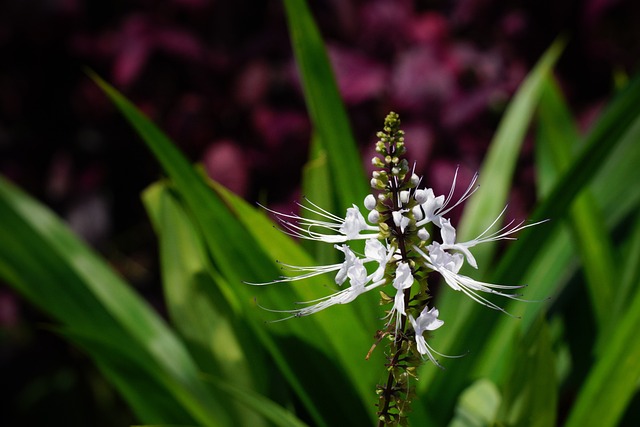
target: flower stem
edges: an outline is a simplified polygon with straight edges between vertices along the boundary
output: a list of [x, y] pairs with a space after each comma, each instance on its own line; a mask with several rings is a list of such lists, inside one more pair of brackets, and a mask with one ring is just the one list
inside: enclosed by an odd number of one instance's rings
[[[402, 316], [399, 327], [395, 325], [391, 325], [396, 331], [391, 348], [393, 355], [388, 366], [389, 374], [385, 385], [381, 392], [381, 399], [378, 406], [382, 406], [378, 412], [379, 419], [378, 423], [378, 427], [383, 427], [386, 425], [398, 424], [403, 415], [398, 407], [400, 403], [408, 404], [410, 400], [408, 384], [405, 383], [407, 397], [403, 399], [396, 395], [404, 381], [398, 379], [398, 371], [400, 358], [409, 348], [402, 343], [406, 340], [405, 327], [406, 329], [406, 316]], [[390, 218], [388, 225], [393, 231], [402, 262], [409, 262], [403, 231]], [[397, 181], [393, 180], [390, 183], [390, 190], [392, 194], [392, 199], [393, 211], [398, 210], [399, 191]], [[409, 306], [411, 295], [411, 288], [404, 289], [404, 299], [405, 307]], [[406, 372], [399, 375], [406, 377]], [[394, 408], [398, 412], [391, 413]]]
[[397, 363], [401, 352], [396, 346], [395, 353], [391, 361], [389, 373], [386, 385], [382, 393], [382, 400], [384, 403], [383, 408], [378, 412], [379, 418], [378, 427], [383, 427], [391, 421], [391, 415], [389, 411], [392, 398], [392, 390], [394, 381], [393, 368]]

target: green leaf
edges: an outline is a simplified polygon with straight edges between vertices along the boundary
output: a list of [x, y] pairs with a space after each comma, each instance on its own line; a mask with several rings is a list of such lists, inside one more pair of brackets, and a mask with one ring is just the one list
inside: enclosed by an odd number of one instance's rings
[[[562, 50], [563, 42], [559, 41], [551, 46], [523, 83], [508, 108], [490, 147], [479, 178], [480, 187], [466, 205], [460, 227], [460, 241], [469, 240], [477, 236], [497, 217], [504, 207], [520, 147], [537, 103], [545, 79]], [[438, 342], [446, 348], [455, 338], [457, 329], [463, 326], [468, 312], [473, 309], [475, 303], [467, 300], [460, 301], [461, 294], [453, 292], [444, 292], [438, 299], [438, 306], [449, 328], [449, 338], [439, 338]], [[473, 249], [479, 266], [489, 262], [492, 253], [495, 249], [495, 244], [487, 243]], [[456, 313], [452, 319], [446, 319], [447, 313]]]
[[[615, 328], [618, 320], [627, 308], [633, 294], [635, 284], [640, 282], [640, 263], [637, 262], [640, 257], [640, 215], [636, 214], [636, 218], [629, 234], [629, 238], [623, 244], [621, 248], [621, 269], [622, 273], [620, 282], [620, 286], [616, 293], [616, 299], [611, 314], [611, 320], [609, 324], [610, 331]], [[602, 337], [606, 337], [606, 334], [601, 334]]]
[[305, 427], [306, 425], [288, 411], [266, 398], [258, 394], [252, 392], [248, 390], [242, 389], [231, 384], [216, 380], [212, 383], [222, 391], [234, 398], [237, 401], [242, 403], [247, 407], [252, 409], [263, 416], [277, 426], [282, 427]]
[[131, 427], [198, 427], [196, 426], [189, 425], [167, 424], [147, 424], [143, 425], [135, 425]]
[[[372, 396], [372, 391], [379, 374], [372, 366], [383, 366], [382, 355], [377, 353], [369, 360], [365, 362], [364, 357], [372, 342], [372, 332], [377, 330], [380, 314], [377, 310], [376, 294], [364, 294], [347, 307], [336, 307], [332, 310], [313, 314], [312, 319], [329, 338], [325, 344], [334, 350], [339, 361], [360, 391], [363, 401]], [[296, 265], [312, 265], [313, 261], [287, 236], [272, 226], [265, 216], [250, 206], [243, 200], [214, 182], [213, 185], [226, 202], [230, 205], [247, 228], [255, 236], [263, 250], [267, 252], [275, 259], [286, 259], [288, 263]], [[323, 281], [316, 278], [310, 278], [299, 284], [284, 284], [284, 286], [294, 286], [308, 301], [313, 295], [304, 291], [308, 286], [322, 287]], [[338, 333], [345, 325], [349, 325], [348, 332]], [[354, 348], [363, 353], [354, 355]], [[282, 288], [272, 290], [278, 293], [282, 292]], [[303, 320], [308, 323], [309, 317]]]
[[[565, 45], [565, 39], [559, 39], [551, 45], [521, 85], [508, 107], [492, 141], [479, 174], [479, 188], [466, 204], [459, 228], [460, 241], [470, 240], [481, 234], [503, 209], [506, 204], [512, 181], [512, 177], [518, 160], [522, 143], [528, 129], [543, 88], [544, 83], [558, 59]], [[497, 243], [487, 243], [474, 249], [474, 255], [479, 265], [489, 264]]]
[[182, 345], [157, 315], [88, 248], [77, 239], [50, 211], [25, 195], [4, 180], [0, 178], [0, 240], [4, 243], [0, 248], [0, 275], [32, 302], [63, 324], [69, 331], [82, 336], [104, 336], [127, 351], [132, 360], [138, 361], [140, 369], [155, 369], [157, 381], [162, 384], [195, 420], [206, 426], [227, 425], [228, 419], [222, 411], [221, 401], [215, 398], [199, 380], [196, 366]]
[[[362, 399], [356, 399], [357, 405], [348, 398], [337, 401], [329, 396], [330, 385], [323, 389], [319, 384], [333, 382], [342, 389], [341, 393], [348, 397], [356, 390], [362, 397], [373, 389], [375, 372], [364, 369], [362, 360], [371, 343], [358, 326], [364, 321], [349, 310], [333, 310], [331, 314], [320, 313], [308, 318], [268, 325], [264, 324], [264, 312], [257, 311], [256, 296], [268, 308], [287, 309], [296, 301], [307, 301], [319, 296], [306, 286], [323, 283], [313, 280], [305, 281], [305, 286], [256, 287], [247, 285], [243, 281], [258, 283], [276, 279], [282, 273], [276, 268], [275, 259], [285, 259], [292, 264], [314, 265], [302, 249], [273, 228], [273, 224], [262, 215], [254, 215], [255, 221], [244, 224], [237, 219], [246, 220], [246, 216], [229, 210], [229, 200], [223, 200], [217, 196], [165, 135], [124, 97], [104, 81], [94, 75], [96, 81], [134, 127], [157, 158], [169, 176], [203, 238], [212, 263], [211, 268], [225, 280], [216, 284], [234, 314], [245, 320], [259, 341], [269, 353], [284, 376], [295, 391], [317, 424], [326, 425], [325, 419], [360, 420], [366, 412]], [[331, 405], [334, 409], [344, 407], [344, 411], [319, 411], [318, 406]], [[348, 335], [336, 333], [346, 323], [352, 328]], [[315, 364], [306, 362], [304, 358], [324, 360]], [[247, 212], [255, 211], [254, 207], [246, 207]]]
[[548, 310], [551, 301], [556, 295], [560, 294], [577, 269], [578, 265], [571, 243], [571, 236], [566, 230], [562, 229], [551, 236], [537, 258], [533, 259], [523, 282], [527, 284], [526, 298], [532, 302], [526, 303], [516, 301], [505, 305], [507, 311], [516, 313], [522, 317], [517, 319], [498, 313], [482, 313], [491, 315], [492, 328], [483, 337], [482, 347], [475, 358], [473, 372], [477, 375], [485, 375], [497, 381], [502, 380], [507, 373], [507, 365], [505, 361], [512, 346], [513, 337], [517, 330], [528, 331], [542, 311]]
[[[305, 372], [296, 360], [300, 355], [291, 348], [283, 347], [279, 342], [278, 335], [302, 329], [310, 335], [308, 339], [324, 343], [322, 335], [314, 325], [304, 327], [298, 323], [291, 323], [288, 328], [281, 328], [277, 331], [267, 325], [250, 310], [256, 304], [249, 304], [249, 299], [244, 297], [252, 287], [247, 285], [233, 286], [210, 266], [204, 274], [197, 274], [199, 291], [203, 293], [200, 297], [209, 302], [214, 303], [215, 307], [199, 302], [200, 307], [204, 306], [210, 317], [204, 321], [212, 321], [213, 311], [217, 311], [218, 316], [233, 316], [236, 310], [225, 304], [230, 300], [247, 300], [242, 309], [244, 313], [236, 315], [231, 325], [218, 322], [202, 326], [216, 327], [216, 334], [222, 333], [221, 339], [229, 338], [233, 340], [240, 339], [243, 353], [251, 355], [250, 372], [244, 372], [268, 382], [274, 372], [273, 365], [268, 357], [257, 357], [265, 351], [270, 355], [282, 374], [287, 379], [318, 425], [326, 425], [325, 417], [316, 406], [322, 403], [314, 394], [314, 389], [304, 384], [313, 381], [313, 374], [317, 375], [315, 369], [309, 369]], [[166, 237], [167, 233], [173, 233], [173, 227], [186, 230], [189, 228], [186, 210], [179, 204], [177, 196], [163, 187], [156, 187], [146, 197], [152, 218], [156, 221], [168, 213], [170, 218], [166, 218], [160, 235]], [[229, 361], [225, 362], [228, 347], [226, 343], [220, 343], [221, 348], [211, 349], [213, 358], [218, 361], [219, 369], [231, 368]], [[281, 292], [285, 297], [266, 299], [271, 304], [287, 304], [286, 296], [291, 297], [290, 292]], [[183, 319], [187, 324], [183, 328], [191, 329], [198, 328], [198, 324], [192, 324], [190, 319]], [[174, 242], [168, 241], [167, 246], [167, 257], [178, 256], [169, 248]], [[176, 266], [175, 269], [186, 268], [194, 263], [193, 259], [183, 267]], [[235, 370], [222, 374], [229, 376], [238, 375]], [[278, 384], [281, 380], [276, 377], [270, 379]], [[233, 326], [233, 336], [229, 330], [226, 326]], [[236, 351], [236, 355], [228, 354], [234, 359], [238, 356]], [[215, 289], [220, 292], [215, 298]], [[187, 249], [186, 256], [192, 256]], [[301, 331], [295, 335], [303, 336]], [[225, 295], [230, 295], [229, 299], [225, 299]]]
[[[640, 119], [636, 119], [621, 138], [609, 158], [602, 160], [600, 171], [594, 171], [594, 180], [590, 187], [599, 209], [606, 211], [606, 234], [611, 235], [612, 231], [632, 212], [636, 211], [640, 202], [640, 187], [627, 185], [640, 179], [640, 170], [634, 166], [640, 163], [640, 148], [637, 143], [640, 136]], [[535, 301], [551, 299], [558, 295], [579, 266], [569, 233], [561, 228], [550, 235], [542, 248], [535, 257], [525, 254], [529, 262], [521, 282], [528, 284], [526, 298]], [[504, 306], [509, 311], [523, 315], [519, 322], [506, 316], [497, 316], [497, 323], [489, 335], [483, 338], [482, 351], [478, 356], [475, 370], [476, 374], [489, 375], [493, 378], [499, 378], [504, 372], [504, 357], [510, 345], [510, 338], [518, 326], [526, 330], [537, 316], [539, 311], [545, 309], [548, 304], [540, 303], [521, 304], [517, 301]], [[599, 341], [608, 336], [606, 331], [614, 326], [618, 311], [610, 310], [609, 328], [598, 335]], [[618, 188], [626, 188], [624, 204], [618, 198]], [[628, 292], [624, 302], [619, 299], [621, 314], [630, 300]], [[636, 257], [624, 264], [638, 266]], [[630, 289], [632, 285], [622, 284], [621, 289]], [[547, 172], [539, 170], [539, 175], [542, 179]], [[486, 318], [478, 321], [487, 322]], [[621, 271], [626, 272], [628, 267]]]
[[[571, 229], [576, 250], [580, 254], [595, 314], [596, 324], [601, 328], [605, 327], [609, 319], [609, 313], [613, 303], [614, 288], [617, 283], [617, 271], [614, 265], [614, 251], [604, 221], [604, 216], [589, 189], [585, 189], [576, 197], [566, 222]], [[540, 108], [540, 118], [537, 145], [539, 157], [547, 156], [556, 171], [564, 171], [572, 162], [572, 151], [577, 151], [579, 136], [566, 105], [553, 81], [548, 80], [543, 91]]]
[[553, 219], [545, 226], [545, 233], [525, 231], [499, 264], [495, 276], [500, 280], [504, 281], [517, 282], [522, 276], [530, 260], [540, 249], [544, 240], [551, 234], [559, 223], [556, 219], [562, 218], [568, 211], [572, 203], [581, 190], [599, 172], [602, 165], [616, 146], [627, 137], [629, 132], [637, 133], [636, 127], [640, 119], [640, 115], [637, 106], [640, 99], [640, 77], [638, 77], [614, 100], [603, 114], [587, 137], [580, 153], [575, 158], [571, 166], [564, 172], [553, 190], [548, 196], [536, 209], [531, 217], [531, 222], [549, 218]]
[[624, 413], [625, 409], [637, 390], [640, 377], [640, 341], [637, 336], [640, 325], [640, 281], [635, 284], [635, 293], [627, 311], [618, 323], [613, 334], [602, 349], [600, 357], [591, 370], [577, 398], [565, 426], [572, 427], [597, 425], [603, 427], [616, 426]]
[[491, 425], [495, 419], [502, 398], [496, 385], [491, 381], [484, 379], [479, 379], [462, 392], [455, 409], [455, 414], [453, 420], [447, 425], [450, 427], [483, 427]]
[[[634, 204], [618, 203], [612, 199], [616, 193], [610, 189], [629, 187], [628, 183], [640, 178], [638, 169], [629, 166], [640, 159], [637, 141], [640, 137], [640, 112], [631, 105], [640, 103], [640, 80], [636, 80], [605, 112], [596, 125], [594, 132], [601, 138], [587, 137], [588, 144], [581, 150], [570, 169], [577, 172], [565, 173], [555, 186], [554, 193], [561, 196], [549, 196], [540, 211], [554, 210], [552, 201], [557, 200], [556, 206], [564, 206], [564, 211], [557, 212], [551, 217], [556, 219], [545, 225], [544, 233], [536, 233], [543, 236], [530, 237], [533, 233], [524, 233], [505, 255], [501, 262], [494, 283], [528, 283], [527, 298], [534, 300], [549, 298], [559, 292], [559, 287], [576, 266], [571, 264], [572, 250], [568, 237], [552, 226], [567, 213], [569, 201], [562, 198], [575, 196], [579, 189], [572, 177], [582, 177], [584, 186], [590, 177], [597, 178], [592, 187], [593, 195], [602, 210], [607, 212], [605, 219], [608, 234], [634, 208]], [[505, 340], [497, 337], [509, 336], [515, 325], [512, 319], [498, 318], [499, 323], [493, 331], [488, 344], [484, 341], [483, 372], [492, 372], [496, 375], [503, 370], [498, 362], [506, 352]], [[544, 308], [544, 304], [518, 304], [521, 308], [523, 328]], [[602, 145], [618, 146], [609, 157], [597, 157]], [[640, 201], [639, 189], [629, 188], [628, 196], [637, 206]], [[585, 174], [576, 164], [591, 169], [591, 175]], [[616, 169], [616, 165], [621, 165], [621, 173], [603, 173]], [[623, 163], [628, 158], [632, 160], [626, 168]], [[505, 309], [512, 310], [515, 304], [508, 304]], [[566, 188], [571, 194], [564, 194], [561, 189]], [[555, 269], [557, 276], [549, 273]], [[612, 130], [606, 133], [603, 128]]]
[[[616, 146], [621, 146], [638, 138], [640, 120], [636, 106], [640, 104], [640, 80], [636, 79], [609, 106], [583, 144], [583, 148], [570, 168], [563, 175], [547, 200], [543, 202], [533, 215], [532, 221], [553, 218], [551, 222], [536, 227], [535, 231], [525, 230], [504, 255], [490, 282], [494, 283], [513, 284], [523, 283], [524, 276], [535, 267], [546, 268], [538, 265], [539, 257], [547, 257], [543, 250], [549, 250], [548, 241], [558, 235], [555, 231], [559, 219], [566, 215], [574, 198], [604, 166]], [[443, 316], [448, 310], [454, 318], [444, 319], [449, 328], [447, 336], [437, 335], [432, 344], [437, 350], [452, 354], [457, 354], [468, 351], [472, 356], [457, 360], [455, 372], [447, 371], [446, 375], [425, 369], [421, 376], [433, 396], [438, 396], [438, 405], [431, 408], [437, 422], [443, 422], [450, 416], [456, 396], [467, 382], [470, 375], [488, 375], [492, 378], [502, 377], [504, 370], [503, 361], [509, 347], [504, 337], [513, 335], [507, 332], [517, 325], [517, 321], [480, 305], [472, 306], [473, 302], [466, 301], [458, 295], [455, 301], [449, 289], [444, 289], [443, 293], [446, 297], [436, 304]], [[545, 305], [540, 303], [526, 304], [516, 302], [505, 305], [506, 310], [517, 315], [523, 314], [522, 322], [528, 324]], [[554, 280], [533, 286], [533, 280], [528, 279], [530, 285], [525, 296], [529, 299], [546, 298], [554, 295], [554, 287], [562, 282]], [[614, 204], [607, 206], [607, 226], [611, 227], [612, 219], [620, 220], [618, 208], [624, 208]], [[620, 180], [609, 184], [628, 185], [629, 176], [615, 175]], [[599, 201], [610, 200], [609, 195], [594, 194]], [[456, 325], [452, 332], [451, 325]]]
[[[256, 369], [257, 364], [249, 362], [229, 318], [230, 310], [218, 302], [223, 299], [212, 291], [216, 289], [215, 280], [222, 281], [220, 277], [213, 279], [215, 273], [207, 269], [208, 264], [204, 245], [183, 208], [168, 188], [161, 184], [156, 184], [146, 190], [143, 196], [144, 201], [160, 241], [160, 260], [166, 304], [173, 323], [182, 336], [201, 369], [210, 375], [222, 378], [228, 383], [247, 389], [255, 388], [254, 378], [265, 379], [263, 373]], [[264, 425], [263, 420], [244, 407], [237, 405], [228, 405], [227, 410], [234, 418], [234, 424], [258, 426]], [[250, 347], [250, 354], [254, 357], [263, 352], [256, 344]]]
[[[216, 266], [230, 282], [240, 283], [244, 280], [266, 280], [269, 274], [278, 271], [263, 258], [250, 256], [252, 252], [246, 247], [251, 244], [251, 239], [237, 222], [228, 212], [223, 203], [213, 195], [210, 189], [190, 164], [162, 131], [157, 127], [115, 89], [95, 74], [89, 74], [111, 100], [142, 138], [176, 186], [201, 228], [208, 249], [216, 262]], [[244, 277], [239, 273], [244, 272], [263, 272], [260, 277]], [[240, 301], [229, 300], [235, 309], [241, 309]], [[246, 245], [230, 245], [226, 243], [238, 240], [244, 241]], [[231, 298], [231, 294], [226, 295]]]
[[149, 359], [144, 360], [140, 355], [142, 351], [132, 355], [131, 350], [139, 350], [135, 342], [130, 343], [124, 348], [122, 340], [110, 339], [100, 335], [84, 336], [68, 329], [58, 331], [66, 338], [90, 355], [93, 361], [106, 378], [112, 383], [125, 400], [136, 415], [137, 419], [149, 423], [158, 423], [168, 421], [196, 425], [196, 421], [168, 390], [160, 380], [157, 371], [158, 367]]
[[308, 111], [315, 130], [327, 151], [330, 169], [340, 207], [339, 211], [343, 212], [354, 203], [360, 203], [369, 190], [356, 144], [354, 140], [345, 108], [338, 91], [334, 76], [323, 41], [305, 0], [283, 0], [293, 49], [301, 79]]
[[[478, 236], [495, 219], [504, 207], [506, 198], [520, 147], [537, 103], [545, 77], [549, 74], [563, 47], [563, 41], [557, 41], [548, 50], [524, 81], [507, 110], [492, 143], [480, 175], [480, 187], [466, 205], [461, 225], [460, 241]], [[468, 351], [466, 344], [459, 341], [462, 333], [473, 335], [474, 347], [481, 345], [482, 334], [475, 330], [471, 331], [471, 325], [479, 325], [472, 317], [478, 315], [478, 310], [489, 310], [484, 307], [447, 288], [439, 295], [436, 304], [447, 327], [447, 334], [436, 334], [432, 345], [439, 351], [456, 354]], [[446, 397], [448, 405], [438, 404], [431, 413], [436, 413], [436, 425], [444, 423], [453, 407], [456, 397], [467, 377], [466, 369], [458, 369], [459, 362], [470, 363], [470, 356], [464, 359], [455, 359], [456, 370], [445, 375], [428, 366], [421, 370], [418, 388], [422, 393], [428, 389], [435, 396]], [[474, 255], [481, 266], [489, 261], [494, 250], [493, 245], [489, 243], [474, 249]], [[459, 375], [457, 386], [449, 389], [455, 392], [445, 392], [444, 388], [452, 375]], [[433, 386], [437, 378], [438, 386]]]
[[[302, 183], [303, 195], [317, 205], [330, 212], [336, 212], [333, 194], [329, 190], [333, 185], [330, 173], [327, 153], [318, 137], [314, 136], [312, 139], [309, 161], [304, 166], [302, 178]], [[305, 248], [313, 257], [316, 262], [321, 265], [327, 265], [339, 262], [337, 254], [340, 253], [330, 245], [320, 242], [306, 240], [301, 243]], [[322, 217], [306, 212], [306, 216], [310, 219], [325, 220]]]
[[[595, 127], [606, 125], [616, 129], [617, 139], [613, 141], [606, 140], [607, 132], [600, 133], [603, 138], [590, 144], [613, 144], [615, 147], [608, 158], [600, 158], [596, 168], [591, 171], [594, 180], [591, 189], [600, 209], [607, 212], [605, 219], [608, 235], [629, 213], [634, 211], [640, 202], [640, 195], [637, 186], [629, 186], [628, 182], [634, 182], [640, 179], [640, 171], [636, 166], [640, 160], [640, 152], [637, 142], [640, 137], [640, 119], [637, 108], [630, 108], [634, 96], [636, 105], [640, 102], [640, 93], [637, 86], [631, 86], [626, 89], [632, 91], [621, 95], [624, 102], [630, 109], [617, 109], [622, 114], [618, 118], [610, 111], [616, 111], [616, 99], [613, 107], [609, 107]], [[560, 229], [556, 232], [548, 234], [541, 249], [530, 248], [531, 252], [524, 250], [518, 255], [528, 260], [528, 265], [523, 267], [519, 265], [503, 271], [502, 283], [515, 283], [504, 276], [504, 272], [517, 273], [524, 276], [521, 283], [528, 283], [526, 298], [533, 300], [542, 300], [558, 294], [576, 269], [577, 265], [570, 242], [569, 234]], [[487, 313], [481, 318], [476, 318], [476, 322], [491, 325], [497, 320], [489, 335], [483, 337], [475, 368], [468, 368], [476, 375], [488, 375], [492, 378], [499, 378], [504, 372], [504, 364], [505, 356], [510, 345], [508, 337], [513, 336], [513, 332], [518, 325], [525, 331], [541, 310], [546, 309], [547, 304], [539, 303], [524, 304], [513, 301], [505, 307], [508, 311], [522, 314], [522, 320], [518, 321], [504, 316], [491, 316]], [[618, 192], [620, 188], [627, 189], [624, 203], [619, 203]], [[575, 162], [585, 165], [581, 160], [583, 153]], [[629, 120], [634, 114], [636, 120]], [[466, 342], [468, 338], [458, 337]], [[513, 245], [509, 251], [515, 250]], [[580, 171], [581, 176], [587, 176]], [[508, 257], [503, 263], [508, 262]]]
[[513, 340], [515, 357], [511, 364], [511, 372], [506, 384], [498, 417], [498, 421], [511, 426], [544, 427], [556, 425], [557, 390], [556, 373], [556, 365], [549, 332], [546, 322], [541, 314], [526, 334]]

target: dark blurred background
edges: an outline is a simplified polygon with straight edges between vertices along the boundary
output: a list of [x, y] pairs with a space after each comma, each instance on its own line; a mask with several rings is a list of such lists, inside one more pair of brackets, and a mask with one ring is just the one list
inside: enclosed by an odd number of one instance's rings
[[[112, 83], [160, 125], [193, 161], [202, 162], [212, 177], [250, 200], [262, 199], [273, 205], [288, 205], [299, 196], [300, 169], [306, 160], [310, 127], [299, 85], [280, 1], [140, 0], [103, 2], [83, 0], [5, 0], [0, 3], [0, 172], [51, 207], [163, 313], [154, 239], [139, 198], [141, 190], [162, 176], [160, 169], [134, 133], [84, 72], [88, 67]], [[603, 0], [568, 1], [424, 0], [310, 0], [310, 4], [325, 39], [365, 163], [377, 129], [390, 109], [401, 114], [412, 158], [418, 161], [427, 183], [442, 192], [447, 191], [453, 172], [458, 165], [464, 182], [478, 169], [506, 104], [532, 65], [559, 34], [569, 35], [569, 44], [557, 68], [557, 75], [582, 129], [586, 129], [620, 82], [637, 71], [640, 46], [640, 2]], [[93, 426], [129, 425], [135, 421], [129, 410], [83, 354], [51, 331], [51, 322], [0, 283], [0, 366], [1, 390], [0, 425]], [[532, 141], [525, 143], [511, 197], [511, 215], [524, 218], [533, 201], [535, 175], [532, 166]]]

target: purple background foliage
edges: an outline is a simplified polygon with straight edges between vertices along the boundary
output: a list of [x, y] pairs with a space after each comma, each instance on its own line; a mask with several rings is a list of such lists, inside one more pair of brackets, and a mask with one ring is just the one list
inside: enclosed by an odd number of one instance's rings
[[[291, 52], [280, 1], [149, 0], [98, 2], [77, 0], [5, 1], [0, 6], [0, 172], [55, 209], [79, 234], [102, 251], [117, 269], [162, 311], [153, 237], [139, 199], [140, 190], [161, 176], [159, 168], [133, 132], [84, 73], [84, 67], [90, 67], [119, 88], [163, 128], [192, 160], [203, 162], [210, 176], [249, 199], [265, 198], [272, 204], [289, 205], [298, 195], [300, 171], [306, 159], [310, 128]], [[587, 127], [613, 90], [615, 73], [634, 74], [640, 52], [640, 3], [611, 0], [498, 2], [494, 0], [427, 1], [390, 0], [359, 1], [329, 0], [310, 2], [328, 48], [365, 162], [371, 154], [371, 143], [387, 111], [394, 110], [401, 114], [412, 160], [416, 160], [429, 185], [446, 192], [457, 165], [465, 183], [478, 168], [506, 104], [529, 69], [560, 32], [568, 33], [571, 41], [558, 67], [558, 76], [583, 129]], [[47, 321], [5, 286], [0, 288], [0, 375], [3, 379], [2, 425], [94, 425], [124, 425], [132, 419], [127, 409], [82, 354], [34, 322]], [[523, 218], [533, 199], [532, 146], [526, 143], [511, 198], [512, 215]]]

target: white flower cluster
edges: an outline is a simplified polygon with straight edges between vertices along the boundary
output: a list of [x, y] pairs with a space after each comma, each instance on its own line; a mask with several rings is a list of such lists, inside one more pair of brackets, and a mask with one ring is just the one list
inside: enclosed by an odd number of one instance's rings
[[[330, 243], [344, 254], [344, 262], [332, 265], [303, 267], [283, 264], [284, 267], [300, 274], [296, 276], [285, 276], [262, 285], [303, 279], [323, 274], [335, 272], [335, 283], [340, 286], [349, 280], [349, 287], [320, 299], [303, 303], [306, 307], [294, 310], [270, 310], [291, 314], [286, 319], [313, 314], [336, 304], [347, 304], [362, 294], [391, 282], [396, 291], [393, 306], [389, 313], [390, 322], [395, 318], [396, 333], [402, 317], [407, 315], [405, 309], [405, 290], [413, 286], [414, 280], [410, 264], [400, 256], [399, 249], [390, 243], [393, 239], [384, 238], [379, 223], [381, 213], [376, 208], [378, 204], [375, 195], [368, 195], [364, 200], [364, 206], [368, 211], [367, 220], [356, 205], [348, 209], [344, 218], [336, 216], [307, 200], [299, 207], [323, 219], [317, 220], [271, 211], [276, 216], [287, 233], [295, 237]], [[478, 281], [459, 273], [465, 261], [476, 269], [477, 263], [470, 249], [481, 243], [513, 238], [513, 234], [523, 229], [538, 224], [510, 223], [494, 232], [490, 232], [503, 215], [504, 210], [484, 232], [474, 239], [466, 242], [456, 242], [456, 230], [445, 215], [472, 195], [476, 188], [477, 174], [472, 180], [465, 192], [455, 203], [451, 203], [456, 184], [456, 173], [448, 196], [436, 196], [431, 188], [417, 189], [399, 192], [398, 200], [393, 205], [398, 207], [389, 213], [395, 229], [402, 234], [411, 230], [420, 242], [404, 249], [420, 255], [417, 262], [431, 271], [439, 273], [453, 290], [462, 292], [475, 301], [496, 310], [505, 311], [500, 307], [484, 297], [482, 293], [494, 294], [517, 300], [520, 295], [504, 292], [522, 287], [493, 284]], [[438, 365], [423, 335], [424, 331], [433, 331], [443, 325], [443, 321], [438, 319], [438, 309], [425, 306], [418, 318], [408, 317], [415, 333], [416, 344], [419, 353]], [[365, 240], [364, 255], [353, 252], [347, 243], [353, 240]], [[431, 224], [438, 228], [441, 241], [432, 240], [427, 228]], [[364, 265], [370, 263], [376, 267], [370, 275]], [[417, 186], [421, 180], [414, 174], [411, 179]]]

